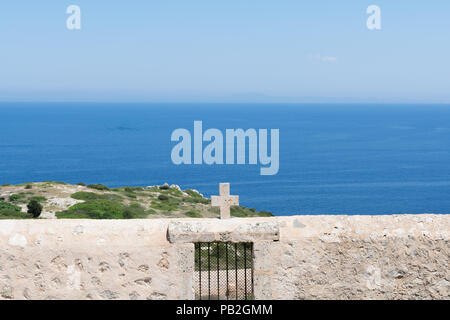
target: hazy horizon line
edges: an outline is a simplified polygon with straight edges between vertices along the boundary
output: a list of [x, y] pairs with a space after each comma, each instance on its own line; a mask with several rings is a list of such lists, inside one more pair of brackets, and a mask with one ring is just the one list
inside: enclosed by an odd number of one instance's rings
[[373, 102], [363, 101], [339, 101], [335, 102], [325, 101], [298, 101], [288, 102], [282, 101], [278, 102], [274, 101], [200, 101], [125, 101], [127, 100], [119, 101], [97, 100], [72, 100], [36, 101], [0, 101], [0, 104], [56, 104], [60, 103], [71, 104], [115, 104], [246, 104], [250, 105], [255, 104], [265, 104], [269, 105], [273, 104], [281, 105], [279, 104], [292, 105], [305, 105], [309, 104], [322, 105], [341, 105], [345, 104], [354, 105], [428, 105], [450, 105], [450, 102], [437, 102], [429, 101], [431, 102], [395, 101], [377, 101]]

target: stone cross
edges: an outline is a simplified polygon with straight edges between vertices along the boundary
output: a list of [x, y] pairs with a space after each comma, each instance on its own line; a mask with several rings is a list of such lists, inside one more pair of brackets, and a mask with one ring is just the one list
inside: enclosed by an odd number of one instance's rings
[[228, 183], [220, 183], [219, 192], [220, 196], [211, 196], [211, 205], [214, 207], [220, 207], [220, 219], [229, 219], [230, 217], [230, 207], [232, 206], [239, 205], [239, 197], [237, 196], [231, 196], [230, 193], [230, 184]]

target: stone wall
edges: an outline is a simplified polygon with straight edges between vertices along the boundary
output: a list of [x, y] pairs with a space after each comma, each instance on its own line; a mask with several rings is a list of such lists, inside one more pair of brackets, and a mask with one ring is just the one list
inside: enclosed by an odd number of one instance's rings
[[218, 220], [209, 219], [107, 220], [0, 220], [0, 299], [193, 299], [194, 241], [254, 241], [254, 265], [255, 297], [261, 299], [450, 299], [449, 243], [450, 229], [450, 215], [405, 215], [401, 216], [300, 216], [269, 218]]

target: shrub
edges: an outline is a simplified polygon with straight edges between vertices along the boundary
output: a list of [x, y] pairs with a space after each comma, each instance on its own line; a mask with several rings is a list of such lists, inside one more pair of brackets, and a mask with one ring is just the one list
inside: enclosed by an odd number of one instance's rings
[[231, 215], [235, 217], [270, 217], [274, 215], [268, 211], [264, 211], [256, 212], [256, 210], [252, 208], [247, 208], [243, 206], [232, 206], [231, 209]]
[[186, 189], [185, 192], [190, 196], [196, 198], [202, 198], [202, 197], [199, 193], [195, 191], [190, 189]]
[[118, 201], [122, 200], [122, 197], [116, 194], [98, 194], [91, 192], [77, 192], [73, 194], [72, 193], [71, 198], [78, 200], [90, 201], [97, 200], [101, 200]]
[[135, 199], [137, 198], [136, 194], [127, 192], [124, 192], [124, 195], [128, 197], [128, 198]]
[[162, 201], [166, 201], [169, 200], [169, 197], [165, 195], [162, 194], [158, 196], [158, 199]]
[[[252, 210], [243, 206], [232, 206], [231, 209], [231, 215], [237, 217], [248, 217], [259, 216], [259, 214]], [[263, 215], [262, 215], [260, 216], [265, 216]]]
[[11, 184], [2, 184], [2, 187], [11, 186]]
[[18, 206], [2, 201], [0, 201], [0, 219], [23, 219], [30, 218], [31, 216], [21, 212], [21, 208]]
[[45, 197], [41, 196], [33, 196], [35, 197], [31, 197], [30, 200], [35, 200], [39, 202], [39, 203], [44, 202], [47, 200]]
[[80, 186], [86, 186], [86, 184], [82, 182], [78, 182], [77, 185]]
[[171, 188], [167, 185], [163, 185], [158, 188], [161, 190], [168, 190]]
[[24, 194], [22, 193], [18, 194], [13, 194], [9, 196], [9, 201], [12, 202], [16, 202], [22, 200], [24, 198]]
[[57, 218], [80, 219], [86, 218], [95, 219], [126, 219], [145, 218], [147, 214], [142, 206], [137, 203], [133, 203], [128, 206], [126, 206], [119, 202], [104, 200], [93, 200], [77, 204], [64, 211], [56, 213]]
[[146, 217], [145, 209], [139, 204], [137, 203], [133, 203], [128, 206], [124, 208], [124, 212], [123, 215], [125, 219], [142, 218]]
[[5, 211], [13, 211], [20, 212], [21, 210], [21, 208], [19, 206], [5, 202], [6, 201], [0, 201], [0, 212]]
[[34, 187], [30, 184], [27, 184], [25, 187], [25, 189], [31, 189]]
[[110, 190], [107, 186], [100, 184], [91, 184], [86, 187], [102, 191], [109, 190]]
[[274, 216], [274, 214], [270, 212], [266, 211], [261, 211], [259, 212], [255, 215], [262, 217], [270, 217]]
[[140, 191], [144, 191], [144, 188], [142, 187], [128, 187], [130, 186], [122, 188], [125, 190], [123, 191], [129, 192]]
[[30, 200], [30, 201], [27, 206], [28, 210], [28, 213], [33, 214], [31, 215], [35, 218], [37, 218], [39, 217], [41, 213], [43, 208], [41, 204], [36, 200]]
[[96, 200], [94, 201], [88, 201], [83, 203], [79, 203], [72, 206], [68, 209], [64, 211], [56, 213], [57, 218], [81, 219], [85, 218], [98, 219], [123, 219], [123, 206], [121, 203], [104, 200]]
[[155, 209], [161, 210], [164, 211], [175, 211], [179, 208], [177, 206], [169, 204], [169, 203], [165, 201], [163, 202], [157, 202], [152, 203], [151, 207]]
[[200, 212], [199, 212], [196, 210], [191, 210], [187, 212], [185, 212], [186, 217], [187, 216], [193, 218], [200, 218], [201, 216]]
[[203, 197], [202, 196], [202, 195], [197, 192], [190, 189], [185, 190], [185, 191], [189, 196], [188, 198], [184, 199], [185, 202], [194, 203], [209, 204], [210, 202], [210, 200]]

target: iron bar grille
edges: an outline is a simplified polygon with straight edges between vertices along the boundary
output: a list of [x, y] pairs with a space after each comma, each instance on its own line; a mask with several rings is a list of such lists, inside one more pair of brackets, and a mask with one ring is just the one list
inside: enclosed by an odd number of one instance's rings
[[197, 300], [253, 300], [253, 243], [247, 243], [209, 242], [211, 243], [195, 243], [195, 265], [194, 284], [195, 296]]

